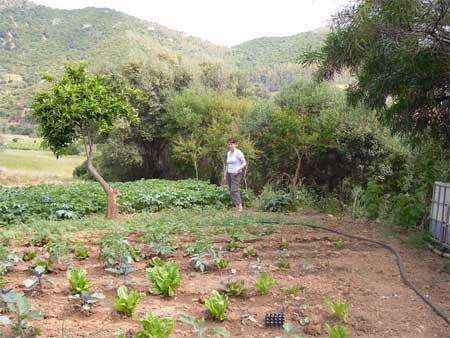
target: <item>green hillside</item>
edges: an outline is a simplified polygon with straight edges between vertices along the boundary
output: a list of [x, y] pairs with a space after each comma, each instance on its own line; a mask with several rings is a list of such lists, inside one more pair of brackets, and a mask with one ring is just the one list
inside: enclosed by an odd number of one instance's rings
[[292, 81], [310, 76], [310, 71], [295, 63], [301, 50], [307, 45], [318, 46], [324, 38], [326, 30], [319, 30], [282, 38], [262, 38], [249, 41], [231, 48], [218, 46], [198, 38], [106, 8], [87, 8], [76, 10], [60, 10], [38, 5], [25, 0], [0, 0], [0, 83], [2, 87], [0, 94], [0, 129], [7, 124], [12, 131], [21, 133], [27, 118], [30, 98], [40, 81], [40, 74], [44, 72], [59, 73], [65, 61], [83, 59], [87, 60], [91, 69], [106, 69], [117, 68], [130, 61], [158, 62], [159, 58], [169, 59], [193, 67], [205, 61], [218, 62], [230, 69], [240, 70], [247, 74], [252, 82], [274, 92]]

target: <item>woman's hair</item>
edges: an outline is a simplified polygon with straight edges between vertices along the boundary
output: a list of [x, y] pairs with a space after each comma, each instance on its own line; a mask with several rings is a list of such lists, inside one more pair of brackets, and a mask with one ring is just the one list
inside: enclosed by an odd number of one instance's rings
[[235, 138], [229, 138], [227, 142], [227, 143], [231, 143], [236, 144], [237, 142]]

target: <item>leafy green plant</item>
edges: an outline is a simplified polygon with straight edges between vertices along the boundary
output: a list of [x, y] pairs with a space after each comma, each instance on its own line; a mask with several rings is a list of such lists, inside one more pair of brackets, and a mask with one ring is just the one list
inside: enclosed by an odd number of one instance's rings
[[48, 276], [45, 275], [46, 271], [44, 266], [39, 265], [31, 269], [32, 273], [37, 277], [37, 280], [31, 279], [27, 279], [23, 281], [23, 285], [28, 288], [32, 287], [32, 286], [36, 285], [38, 286], [40, 291], [42, 291], [42, 287], [43, 285], [42, 280], [45, 280], [50, 283], [53, 284], [51, 280]]
[[152, 229], [146, 232], [144, 236], [144, 240], [150, 245], [158, 256], [162, 256], [170, 254], [174, 250], [173, 243], [168, 233], [164, 229], [158, 228], [156, 229]]
[[212, 334], [220, 335], [224, 337], [230, 337], [230, 333], [225, 329], [220, 327], [217, 327], [209, 328], [205, 326], [205, 320], [201, 319], [197, 319], [193, 317], [185, 315], [184, 316], [183, 314], [179, 316], [179, 320], [187, 324], [192, 326], [197, 333], [197, 338], [205, 338], [206, 336], [209, 332]]
[[145, 298], [145, 293], [139, 293], [133, 289], [129, 292], [126, 286], [123, 285], [118, 288], [117, 293], [117, 297], [113, 298], [113, 302], [116, 309], [119, 312], [125, 313], [129, 317], [131, 317], [136, 307], [138, 301]]
[[378, 218], [380, 211], [380, 207], [383, 201], [383, 195], [384, 187], [380, 184], [374, 179], [369, 180], [366, 191], [364, 195], [364, 199], [366, 211], [369, 218], [374, 219]]
[[278, 267], [284, 269], [288, 269], [290, 268], [290, 264], [288, 258], [289, 255], [288, 254], [287, 250], [281, 250], [279, 254], [279, 258], [277, 263]]
[[164, 262], [157, 256], [153, 257], [147, 262], [147, 267], [163, 266], [164, 264]]
[[123, 238], [121, 234], [117, 233], [107, 233], [100, 240], [100, 258], [107, 265], [106, 271], [110, 272], [114, 274], [123, 276], [125, 285], [127, 277], [130, 273], [135, 271], [134, 266], [136, 255], [135, 249], [130, 245], [129, 241]]
[[54, 261], [55, 261], [59, 264], [63, 263], [62, 262], [67, 260], [70, 249], [69, 245], [64, 240], [56, 238], [52, 238], [45, 246], [47, 251], [50, 254], [50, 258]]
[[297, 295], [300, 291], [300, 286], [298, 285], [295, 285], [291, 286], [285, 286], [281, 287], [281, 290], [284, 294], [289, 295]]
[[86, 270], [82, 268], [67, 271], [67, 275], [69, 282], [72, 294], [76, 295], [77, 294], [81, 294], [81, 292], [86, 291], [90, 288], [90, 283], [88, 279], [87, 278], [87, 274]]
[[93, 305], [99, 300], [103, 299], [106, 297], [101, 293], [94, 292], [94, 293], [87, 291], [81, 291], [81, 293], [69, 296], [69, 300], [70, 299], [77, 301], [76, 307], [83, 313], [87, 315], [91, 314]]
[[133, 338], [168, 338], [171, 334], [173, 330], [174, 324], [173, 319], [169, 318], [160, 318], [150, 313], [146, 313], [143, 319], [140, 321], [143, 327], [143, 330], [138, 332], [134, 334]]
[[345, 320], [346, 317], [348, 312], [348, 304], [344, 302], [337, 301], [334, 303], [330, 301], [326, 300], [325, 302], [328, 307], [332, 312], [337, 319], [341, 320]]
[[282, 238], [280, 245], [280, 249], [283, 250], [287, 250], [289, 246], [289, 244], [287, 240], [288, 239]]
[[214, 290], [211, 293], [209, 298], [205, 300], [205, 305], [209, 313], [216, 319], [222, 321], [225, 319], [225, 312], [227, 308], [229, 301], [227, 296], [225, 296], [221, 295], [218, 291]]
[[175, 290], [181, 283], [181, 279], [179, 271], [180, 265], [173, 262], [168, 262], [160, 266], [156, 266], [147, 269], [147, 276], [151, 284], [151, 292], [158, 295], [162, 294], [166, 295], [170, 297], [174, 296]]
[[304, 337], [294, 331], [294, 327], [293, 324], [289, 323], [284, 323], [283, 328], [288, 338], [304, 338]]
[[260, 277], [254, 282], [254, 286], [261, 295], [263, 295], [267, 293], [269, 289], [277, 285], [278, 284], [276, 280], [270, 279], [267, 277], [267, 273], [265, 272], [261, 272]]
[[244, 256], [249, 257], [255, 257], [257, 256], [257, 252], [255, 248], [251, 246], [244, 248]]
[[426, 193], [424, 189], [420, 189], [413, 193], [401, 193], [394, 197], [393, 202], [393, 219], [395, 223], [400, 225], [406, 228], [417, 225], [421, 219], [426, 209]]
[[245, 283], [243, 279], [236, 281], [230, 281], [226, 283], [225, 288], [225, 293], [229, 296], [244, 296], [246, 295], [248, 291], [246, 287], [245, 288]]
[[280, 192], [275, 192], [270, 189], [265, 188], [263, 192], [259, 198], [259, 209], [263, 211], [274, 212], [281, 212], [289, 210], [290, 200], [290, 196], [288, 193]]
[[233, 240], [227, 243], [227, 249], [230, 251], [235, 251], [239, 246], [238, 242]]
[[204, 272], [210, 267], [210, 263], [205, 259], [205, 254], [202, 255], [198, 254], [194, 254], [191, 258], [189, 262], [190, 264], [194, 269], [199, 271], [203, 273]]
[[76, 242], [72, 247], [71, 251], [74, 253], [76, 258], [80, 260], [83, 260], [88, 258], [89, 256], [89, 252], [87, 248], [82, 241], [78, 241], [80, 242]]
[[346, 244], [345, 243], [345, 242], [341, 240], [337, 240], [334, 244], [335, 248], [339, 250], [340, 250], [344, 249]]
[[326, 324], [326, 331], [329, 337], [330, 338], [348, 338], [349, 336], [349, 331], [348, 327], [338, 324], [337, 324], [332, 327], [327, 323]]
[[[31, 309], [31, 305], [23, 294], [24, 293], [18, 293], [10, 292], [6, 301], [7, 307], [10, 313], [15, 313], [15, 318], [16, 319], [12, 320], [8, 317], [4, 316], [0, 316], [0, 324], [7, 325], [11, 325], [16, 333], [19, 337], [23, 337], [25, 330], [28, 326], [27, 319], [42, 320], [43, 318], [39, 311]], [[39, 334], [38, 330], [34, 328], [35, 334]]]
[[53, 271], [53, 260], [50, 258], [49, 258], [46, 260], [39, 259], [32, 263], [31, 268], [32, 270], [40, 266], [44, 268], [44, 273], [46, 274]]
[[29, 261], [33, 260], [36, 256], [36, 251], [32, 250], [28, 250], [24, 252], [22, 256], [22, 260], [26, 262]]

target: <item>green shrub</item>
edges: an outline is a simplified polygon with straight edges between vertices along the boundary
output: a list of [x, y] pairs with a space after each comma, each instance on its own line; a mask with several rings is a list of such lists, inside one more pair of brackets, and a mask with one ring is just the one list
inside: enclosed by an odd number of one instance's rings
[[263, 211], [272, 212], [281, 212], [289, 210], [290, 201], [290, 197], [288, 193], [280, 192], [274, 192], [264, 192], [259, 198], [259, 209]]
[[405, 193], [401, 193], [394, 197], [393, 202], [394, 205], [393, 210], [393, 219], [395, 223], [402, 226], [406, 228], [417, 225], [426, 211], [427, 206], [426, 203], [426, 194], [423, 190], [419, 190], [413, 194]]
[[371, 179], [368, 183], [364, 196], [365, 207], [367, 212], [367, 216], [371, 219], [377, 219], [379, 215], [381, 205], [383, 201], [383, 193], [384, 189], [383, 185], [377, 183], [376, 179]]

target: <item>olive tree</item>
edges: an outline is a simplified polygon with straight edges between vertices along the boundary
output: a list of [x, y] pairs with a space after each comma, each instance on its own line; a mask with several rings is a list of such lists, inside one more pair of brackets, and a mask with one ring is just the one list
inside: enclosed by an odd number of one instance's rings
[[64, 155], [67, 146], [81, 139], [84, 145], [87, 162], [87, 168], [92, 175], [100, 184], [107, 195], [107, 219], [117, 218], [118, 212], [116, 197], [118, 193], [106, 182], [93, 165], [92, 158], [94, 144], [96, 137], [112, 129], [116, 120], [121, 119], [133, 122], [137, 120], [133, 107], [128, 103], [129, 94], [133, 91], [114, 80], [109, 76], [90, 74], [87, 70], [87, 64], [83, 62], [66, 64], [61, 80], [56, 81], [48, 75], [44, 78], [52, 83], [50, 87], [39, 92], [34, 96], [32, 104], [32, 116], [39, 123], [44, 141], [57, 157]]

